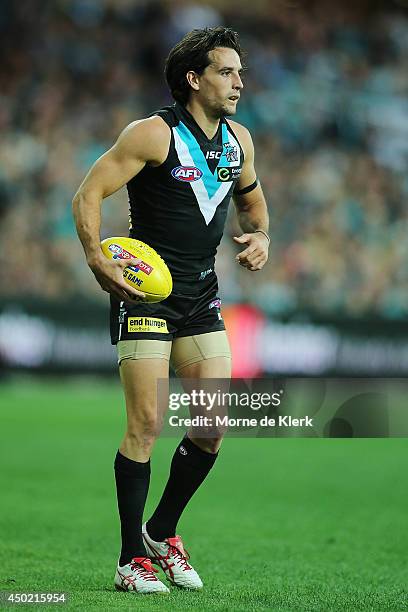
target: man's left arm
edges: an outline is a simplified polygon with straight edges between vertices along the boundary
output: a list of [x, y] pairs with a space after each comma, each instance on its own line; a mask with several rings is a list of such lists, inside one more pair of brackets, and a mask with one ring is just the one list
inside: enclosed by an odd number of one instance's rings
[[252, 271], [257, 271], [262, 269], [268, 258], [269, 237], [268, 233], [269, 223], [268, 211], [264, 195], [261, 187], [257, 180], [254, 165], [254, 148], [250, 133], [240, 125], [240, 138], [244, 151], [245, 157], [240, 178], [235, 188], [233, 197], [237, 212], [238, 220], [241, 228], [244, 233], [240, 236], [233, 239], [238, 243], [245, 246], [244, 250], [239, 253], [236, 258], [241, 265]]

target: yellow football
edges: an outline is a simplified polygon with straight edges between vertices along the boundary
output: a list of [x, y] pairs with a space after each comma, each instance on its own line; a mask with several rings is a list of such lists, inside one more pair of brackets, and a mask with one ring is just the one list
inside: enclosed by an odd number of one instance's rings
[[143, 292], [146, 296], [144, 301], [152, 303], [161, 301], [165, 299], [171, 294], [173, 285], [171, 274], [165, 262], [155, 250], [142, 241], [125, 237], [111, 237], [101, 241], [101, 247], [104, 254], [108, 259], [136, 259], [140, 262], [135, 266], [129, 266], [124, 269], [123, 275], [125, 280], [130, 286]]

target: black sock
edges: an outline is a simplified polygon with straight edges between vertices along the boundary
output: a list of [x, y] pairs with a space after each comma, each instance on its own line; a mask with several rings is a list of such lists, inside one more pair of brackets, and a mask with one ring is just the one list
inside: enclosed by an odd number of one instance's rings
[[142, 557], [146, 556], [146, 552], [142, 536], [142, 518], [150, 481], [150, 460], [144, 463], [134, 461], [124, 456], [118, 450], [114, 464], [116, 485], [118, 506], [121, 525], [121, 534], [122, 544], [119, 565], [122, 566], [130, 562], [133, 557]]
[[213, 465], [218, 455], [204, 451], [194, 444], [189, 438], [185, 437], [178, 446], [173, 456], [169, 478], [160, 501], [152, 517], [147, 523], [147, 532], [154, 541], [162, 541], [166, 538], [175, 536], [178, 521], [185, 507], [195, 492], [203, 482]]

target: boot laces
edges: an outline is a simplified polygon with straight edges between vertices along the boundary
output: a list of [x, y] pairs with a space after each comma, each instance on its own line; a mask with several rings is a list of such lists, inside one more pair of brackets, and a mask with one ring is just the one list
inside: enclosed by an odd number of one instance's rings
[[185, 550], [185, 554], [178, 548], [176, 546], [169, 544], [169, 552], [175, 557], [176, 557], [178, 564], [183, 570], [183, 571], [192, 569], [190, 565], [188, 563], [190, 556], [187, 550]]
[[[142, 578], [147, 581], [156, 581], [157, 579], [154, 573], [158, 573], [158, 569], [154, 568], [151, 564], [150, 560], [146, 558], [141, 558], [143, 559], [135, 560], [138, 558], [133, 558], [130, 564], [131, 569], [135, 572], [138, 577]], [[146, 568], [145, 563], [148, 563]]]

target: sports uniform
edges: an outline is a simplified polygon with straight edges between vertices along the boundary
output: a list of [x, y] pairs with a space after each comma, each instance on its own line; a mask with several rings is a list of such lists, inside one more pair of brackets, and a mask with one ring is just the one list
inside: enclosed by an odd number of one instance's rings
[[171, 138], [167, 158], [160, 166], [147, 166], [127, 184], [130, 208], [130, 237], [140, 239], [155, 248], [168, 265], [173, 277], [173, 293], [165, 300], [156, 304], [138, 303], [131, 305], [111, 298], [111, 339], [113, 344], [140, 339], [166, 341], [224, 330], [220, 309], [217, 278], [214, 269], [215, 254], [222, 236], [229, 202], [241, 171], [244, 155], [238, 140], [227, 120], [221, 117], [217, 132], [212, 139], [207, 138], [192, 116], [182, 105], [175, 103], [156, 112], [171, 128]]
[[[244, 161], [243, 149], [228, 121], [221, 114], [234, 111], [241, 91], [241, 51], [236, 33], [225, 27], [190, 31], [171, 51], [166, 62], [166, 78], [174, 99], [181, 101], [155, 112], [151, 116], [160, 116], [170, 129], [170, 142], [166, 159], [158, 166], [146, 165], [127, 184], [130, 209], [130, 236], [151, 245], [168, 265], [173, 278], [173, 293], [165, 300], [156, 304], [111, 300], [111, 340], [117, 347], [121, 376], [125, 391], [128, 427], [114, 463], [122, 545], [114, 581], [116, 589], [144, 593], [167, 593], [168, 589], [155, 575], [150, 562], [160, 565], [172, 585], [197, 590], [203, 586], [199, 576], [189, 562], [189, 556], [176, 532], [178, 522], [191, 498], [204, 481], [216, 461], [222, 432], [215, 433], [213, 438], [202, 440], [188, 434], [181, 440], [172, 457], [169, 476], [158, 505], [147, 522], [143, 525], [143, 513], [150, 483], [150, 451], [156, 435], [156, 378], [167, 369], [163, 359], [171, 359], [176, 373], [198, 372], [210, 376], [229, 376], [231, 355], [221, 315], [217, 279], [214, 270], [215, 255], [223, 233], [229, 202], [233, 192], [241, 196], [256, 188], [257, 180], [236, 192]], [[123, 133], [114, 147], [95, 164], [74, 199], [74, 203], [78, 232], [87, 254], [92, 255], [99, 236], [99, 193], [112, 193], [129, 167], [140, 167], [139, 162], [158, 152], [158, 146], [149, 147], [149, 122], [141, 122]], [[251, 243], [238, 257], [241, 264], [252, 269], [261, 269], [261, 259], [266, 260], [265, 246], [248, 234], [235, 239], [241, 244]], [[102, 287], [116, 295], [124, 295], [124, 284], [118, 282], [118, 267], [107, 266], [103, 259], [104, 266], [97, 263], [92, 268]], [[236, 202], [245, 209], [243, 228], [267, 224], [266, 205], [261, 196], [247, 209], [244, 200]], [[215, 112], [219, 120], [216, 134], [210, 140], [184, 105], [215, 126]], [[242, 181], [255, 180], [250, 140]], [[205, 362], [196, 368], [182, 368], [200, 361]], [[155, 358], [158, 363], [146, 364], [143, 358]], [[205, 110], [212, 105], [212, 117]]]

